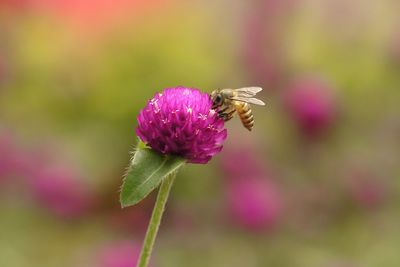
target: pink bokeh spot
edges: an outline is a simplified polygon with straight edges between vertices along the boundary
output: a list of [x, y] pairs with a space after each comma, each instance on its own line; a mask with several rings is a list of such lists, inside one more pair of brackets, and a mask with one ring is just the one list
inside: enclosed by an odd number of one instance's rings
[[0, 135], [0, 181], [6, 181], [11, 178], [15, 179], [16, 178], [29, 176], [32, 169], [33, 158], [31, 154], [27, 151], [25, 151], [18, 146], [14, 137], [11, 133], [6, 132], [2, 132]]
[[272, 183], [256, 178], [249, 178], [247, 179], [237, 179], [230, 182], [227, 186], [228, 191], [227, 193], [229, 208], [229, 210], [235, 222], [244, 226], [252, 230], [256, 230], [271, 229], [277, 222], [281, 214], [282, 206], [280, 195], [276, 188]]
[[101, 250], [99, 256], [99, 262], [98, 267], [132, 267], [136, 266], [139, 257], [140, 251], [140, 247], [134, 243], [126, 241], [119, 242], [121, 243], [110, 244], [106, 247]]
[[38, 202], [44, 207], [56, 215], [65, 218], [74, 218], [82, 215], [89, 211], [94, 203], [93, 193], [85, 183], [81, 180], [73, 172], [66, 168], [50, 166], [51, 167], [45, 167], [39, 171], [31, 181], [33, 193]]
[[[230, 179], [235, 179], [236, 177], [259, 176], [265, 175], [265, 171], [264, 168], [256, 155], [254, 155], [255, 152], [249, 149], [245, 146], [237, 147], [227, 145], [222, 156], [223, 160], [221, 161], [221, 165], [222, 169], [226, 175]], [[237, 163], [240, 162], [240, 164]]]
[[370, 211], [376, 210], [383, 205], [386, 200], [388, 196], [388, 191], [384, 182], [377, 178], [367, 174], [357, 174], [351, 179], [350, 192], [351, 196], [354, 202], [360, 207]]
[[303, 135], [311, 138], [323, 135], [332, 128], [334, 122], [337, 116], [337, 104], [333, 93], [328, 85], [317, 78], [310, 77], [312, 78], [307, 78], [297, 81], [287, 92], [285, 96], [285, 105], [289, 115], [298, 127], [300, 131]]

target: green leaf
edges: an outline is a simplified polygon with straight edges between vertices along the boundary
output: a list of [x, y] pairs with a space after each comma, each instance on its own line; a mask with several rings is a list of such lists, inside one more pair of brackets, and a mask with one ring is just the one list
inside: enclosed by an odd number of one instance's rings
[[139, 142], [125, 177], [124, 176], [120, 197], [121, 206], [125, 207], [133, 205], [139, 202], [158, 186], [165, 177], [178, 169], [185, 164], [185, 159], [177, 156], [169, 155], [163, 155], [144, 146], [142, 142]]

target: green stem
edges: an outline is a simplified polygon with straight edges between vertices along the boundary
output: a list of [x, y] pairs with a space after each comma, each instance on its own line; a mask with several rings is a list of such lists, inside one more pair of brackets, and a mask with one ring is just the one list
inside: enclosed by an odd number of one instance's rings
[[137, 263], [137, 267], [147, 267], [149, 262], [150, 258], [161, 220], [170, 191], [173, 183], [176, 176], [176, 172], [174, 172], [167, 176], [163, 181], [160, 186], [155, 204], [146, 234], [141, 252]]

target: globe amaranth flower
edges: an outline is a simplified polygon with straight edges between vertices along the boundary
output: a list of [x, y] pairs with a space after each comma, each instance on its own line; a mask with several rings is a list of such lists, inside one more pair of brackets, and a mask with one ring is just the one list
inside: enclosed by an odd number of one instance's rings
[[218, 117], [217, 113], [211, 108], [212, 102], [209, 95], [196, 89], [183, 87], [166, 88], [162, 93], [156, 93], [154, 97], [150, 100], [138, 116], [138, 126], [136, 132], [142, 141], [155, 150], [163, 154], [172, 154], [181, 156], [187, 159], [191, 163], [198, 163], [205, 164], [216, 154], [221, 151], [223, 143], [227, 136], [227, 132], [224, 126], [224, 121]]

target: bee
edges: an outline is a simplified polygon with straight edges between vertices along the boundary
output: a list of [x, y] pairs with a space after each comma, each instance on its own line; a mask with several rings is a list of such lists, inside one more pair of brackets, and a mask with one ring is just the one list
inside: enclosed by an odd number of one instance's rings
[[245, 128], [251, 131], [254, 125], [254, 119], [250, 105], [253, 104], [263, 106], [266, 104], [264, 102], [254, 97], [254, 96], [263, 89], [259, 87], [243, 87], [245, 88], [233, 89], [220, 89], [214, 90], [211, 94], [212, 103], [212, 108], [218, 112], [218, 116], [224, 119], [224, 121], [229, 121], [234, 116], [235, 112], [237, 112], [242, 123]]

